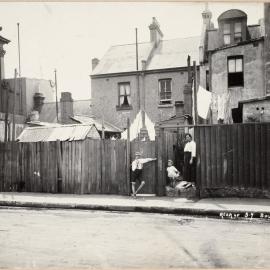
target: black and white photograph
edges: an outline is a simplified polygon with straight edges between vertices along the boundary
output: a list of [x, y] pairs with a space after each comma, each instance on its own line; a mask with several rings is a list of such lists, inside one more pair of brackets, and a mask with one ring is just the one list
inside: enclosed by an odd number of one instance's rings
[[16, 2], [0, 2], [0, 269], [241, 269], [270, 268], [270, 21], [270, 2], [169, 2], [80, 1], [72, 2], [42, 1]]

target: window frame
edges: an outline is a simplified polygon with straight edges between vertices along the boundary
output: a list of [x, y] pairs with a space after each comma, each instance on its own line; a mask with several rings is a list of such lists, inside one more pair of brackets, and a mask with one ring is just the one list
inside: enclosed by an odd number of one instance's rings
[[[242, 26], [242, 22], [235, 22], [234, 25], [234, 41], [237, 42], [241, 42], [243, 39]], [[236, 24], [240, 24], [240, 32], [237, 32], [236, 31]], [[237, 33], [238, 35], [240, 33], [240, 37], [236, 37]], [[238, 40], [236, 39], [240, 38], [240, 40]]]
[[[159, 105], [171, 105], [172, 103], [172, 78], [163, 78], [158, 80], [158, 89], [159, 93], [158, 91], [159, 97]], [[166, 82], [168, 82], [169, 80], [170, 90], [171, 91], [166, 91], [167, 89], [163, 92], [165, 98], [162, 99], [161, 96], [162, 91], [161, 90], [161, 83], [164, 82], [165, 82], [165, 88], [166, 88]], [[169, 95], [169, 98], [167, 98], [167, 95]]]
[[[228, 88], [240, 87], [244, 87], [244, 59], [243, 55], [236, 55], [232, 56], [228, 56], [227, 59], [227, 74], [228, 78], [227, 82], [228, 84]], [[236, 60], [237, 60], [240, 59], [242, 60], [242, 65], [241, 70], [242, 68], [241, 72], [238, 71], [237, 73], [236, 68]], [[235, 65], [234, 70], [236, 71], [230, 72], [229, 71], [229, 62], [230, 60], [234, 60], [235, 63], [233, 64]], [[236, 82], [233, 83], [232, 81], [236, 79], [233, 78], [236, 77], [237, 79], [237, 74], [242, 77], [238, 78], [239, 82], [238, 83]]]
[[[131, 99], [131, 85], [129, 81], [125, 81], [123, 82], [118, 82], [118, 102], [117, 109], [130, 109], [132, 108]], [[129, 94], [121, 94], [121, 85], [128, 85], [129, 87]], [[130, 104], [124, 105], [126, 104], [121, 104], [120, 101], [122, 96], [125, 97], [125, 96], [129, 97], [130, 102], [127, 102]]]
[[[224, 23], [223, 26], [223, 41], [225, 45], [230, 45], [231, 43], [231, 23]], [[228, 33], [225, 33], [225, 25], [228, 25], [229, 26]], [[226, 43], [225, 40], [225, 36], [228, 37], [229, 37], [229, 43]]]

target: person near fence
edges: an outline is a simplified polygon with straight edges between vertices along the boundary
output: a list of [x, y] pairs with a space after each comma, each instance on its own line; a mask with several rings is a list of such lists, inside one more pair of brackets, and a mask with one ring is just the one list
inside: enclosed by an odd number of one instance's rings
[[[131, 166], [132, 172], [132, 177], [131, 181], [132, 187], [132, 192], [131, 196], [135, 197], [139, 190], [141, 190], [144, 185], [145, 185], [145, 181], [142, 178], [143, 164], [147, 163], [148, 162], [156, 160], [156, 158], [139, 158], [141, 157], [141, 153], [140, 152], [136, 152], [135, 154], [135, 158], [132, 162]], [[136, 183], [140, 184], [139, 185], [138, 189], [136, 191]]]
[[173, 162], [172, 160], [168, 160], [168, 165], [167, 169], [168, 177], [169, 182], [167, 184], [171, 186], [171, 187], [175, 187], [177, 179], [180, 177], [180, 172], [175, 168], [177, 167], [173, 166]]
[[196, 144], [193, 140], [191, 134], [190, 135], [189, 133], [185, 135], [185, 138], [187, 142], [184, 148], [184, 163], [183, 176], [185, 181], [195, 183], [196, 173]]

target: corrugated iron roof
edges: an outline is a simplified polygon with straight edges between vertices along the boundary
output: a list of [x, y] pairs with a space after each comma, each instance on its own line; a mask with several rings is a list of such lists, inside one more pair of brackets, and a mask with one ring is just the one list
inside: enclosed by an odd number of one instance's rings
[[[154, 44], [150, 42], [142, 43], [138, 43], [139, 65], [141, 65], [141, 60], [147, 60], [152, 52], [150, 61], [145, 70], [153, 70], [170, 68], [183, 67], [187, 67], [187, 55], [190, 55], [193, 60], [198, 62], [199, 58], [199, 53], [200, 35], [195, 37], [181, 38], [169, 40], [161, 40], [157, 48], [153, 49]], [[118, 73], [131, 72], [136, 71], [136, 44], [128, 44], [124, 45], [112, 46], [106, 53], [92, 73], [92, 75], [96, 75]]]
[[91, 134], [91, 129], [95, 128], [96, 129], [95, 125], [88, 125], [79, 124], [75, 125], [67, 125], [44, 127], [26, 127], [17, 139], [18, 141], [23, 142], [31, 142], [52, 141], [58, 141], [56, 140], [64, 141], [83, 140]]
[[[94, 124], [96, 127], [98, 131], [102, 131], [102, 120], [95, 117], [88, 116], [82, 115], [75, 115], [75, 116], [71, 118], [80, 123], [85, 124]], [[104, 121], [104, 124], [105, 132], [121, 132], [124, 131], [119, 128], [106, 121]]]

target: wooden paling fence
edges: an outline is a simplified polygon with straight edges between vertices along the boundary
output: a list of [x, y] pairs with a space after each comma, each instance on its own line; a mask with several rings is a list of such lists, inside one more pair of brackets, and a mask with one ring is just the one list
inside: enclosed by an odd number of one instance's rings
[[218, 125], [208, 126], [199, 126], [195, 127], [195, 140], [197, 144], [197, 180], [201, 189], [208, 188], [224, 188], [228, 187], [253, 188], [270, 190], [270, 123], [252, 123], [250, 124]]
[[[87, 139], [83, 141], [58, 142], [18, 143], [14, 142], [0, 143], [0, 191], [16, 191], [57, 193], [58, 192], [76, 194], [111, 194], [128, 195], [130, 191], [130, 165], [137, 151], [141, 152], [143, 157], [156, 157], [158, 161], [150, 162], [144, 166], [143, 176], [146, 181], [146, 185], [143, 190], [144, 193], [153, 193], [161, 196], [165, 195], [167, 159], [176, 161], [181, 153], [178, 143], [183, 141], [183, 129], [179, 135], [175, 132], [167, 132], [165, 128], [161, 128], [160, 135], [155, 142], [128, 142], [124, 140], [99, 140]], [[211, 189], [234, 188], [246, 189], [253, 188], [265, 191], [270, 191], [270, 123], [256, 123], [252, 124], [216, 125], [209, 125], [193, 126], [194, 136], [197, 147], [197, 165], [196, 169], [197, 177], [197, 186], [200, 191]], [[181, 160], [176, 164], [181, 165]]]
[[[123, 140], [99, 140], [87, 139], [84, 141], [60, 142], [15, 143], [16, 142], [0, 143], [0, 163], [1, 169], [0, 180], [0, 191], [15, 191], [20, 190], [30, 192], [38, 192], [55, 193], [59, 192], [77, 194], [114, 194], [127, 195], [130, 191], [130, 177], [129, 172], [131, 161], [134, 158], [136, 150], [142, 152], [143, 157], [156, 157], [156, 146], [155, 142], [131, 142], [130, 147], [130, 155], [131, 159], [127, 157], [127, 141]], [[156, 162], [151, 162], [145, 165], [144, 178], [147, 179], [147, 184], [143, 191], [145, 193], [156, 193]]]

